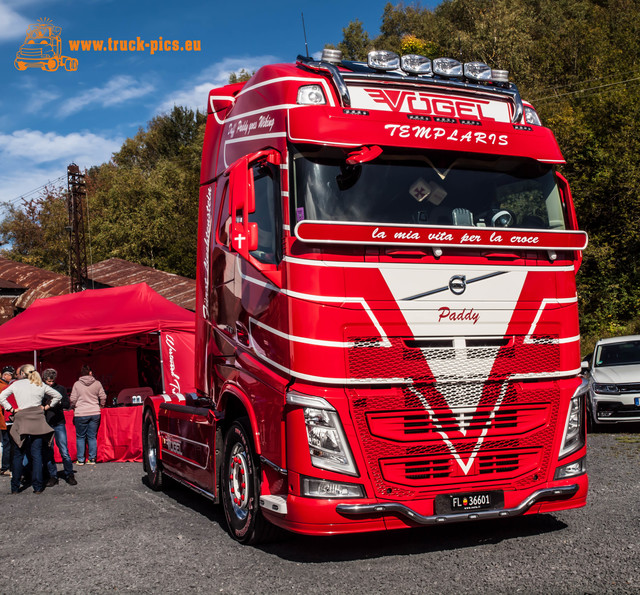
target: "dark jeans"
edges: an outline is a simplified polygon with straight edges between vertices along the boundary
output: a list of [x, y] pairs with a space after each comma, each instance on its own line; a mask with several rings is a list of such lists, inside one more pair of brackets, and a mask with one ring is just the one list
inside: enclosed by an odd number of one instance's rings
[[1, 463], [0, 470], [5, 471], [11, 468], [11, 454], [12, 442], [9, 433], [10, 429], [9, 427], [5, 430], [0, 430], [1, 437], [2, 443], [2, 458]]
[[102, 415], [98, 414], [99, 415], [75, 417], [74, 424], [76, 428], [77, 450], [77, 458], [78, 462], [85, 462], [85, 444], [88, 445], [88, 459], [95, 461], [97, 456], [97, 435]]
[[[63, 423], [53, 427], [55, 442], [60, 452], [62, 460], [65, 476], [68, 477], [73, 474], [73, 464], [68, 452], [66, 426]], [[50, 445], [45, 444], [45, 459], [49, 476], [53, 478], [57, 478], [57, 466], [55, 462], [54, 454], [53, 441]]]
[[42, 455], [44, 443], [51, 435], [26, 435], [21, 448], [14, 442], [13, 447], [12, 464], [11, 491], [15, 492], [19, 491], [21, 478], [23, 471], [25, 454], [27, 455], [31, 464], [31, 480], [34, 491], [38, 492], [43, 490], [44, 486], [43, 479], [43, 460]]

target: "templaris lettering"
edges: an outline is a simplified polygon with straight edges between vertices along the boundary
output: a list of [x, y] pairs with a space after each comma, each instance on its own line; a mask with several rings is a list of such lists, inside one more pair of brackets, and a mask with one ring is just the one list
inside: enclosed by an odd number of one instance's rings
[[386, 124], [384, 128], [389, 131], [391, 137], [425, 139], [437, 140], [441, 138], [448, 141], [455, 142], [505, 146], [509, 144], [507, 134], [498, 135], [493, 133], [462, 131], [456, 128], [448, 131], [441, 127], [400, 125], [398, 124]]

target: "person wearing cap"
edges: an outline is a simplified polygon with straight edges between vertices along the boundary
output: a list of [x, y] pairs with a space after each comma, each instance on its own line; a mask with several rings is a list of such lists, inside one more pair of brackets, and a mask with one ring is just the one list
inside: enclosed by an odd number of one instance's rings
[[[61, 394], [62, 400], [58, 405], [45, 412], [46, 421], [54, 429], [54, 438], [62, 459], [64, 474], [64, 478], [69, 485], [77, 485], [73, 469], [73, 464], [68, 451], [67, 441], [66, 424], [64, 409], [70, 409], [70, 401], [65, 387], [57, 383], [57, 371], [51, 367], [43, 371], [42, 376], [43, 382]], [[54, 456], [53, 441], [49, 446], [45, 446], [45, 462], [49, 476], [46, 486], [51, 487], [58, 484], [58, 472]], [[43, 402], [44, 405], [50, 404], [51, 400], [47, 394]]]
[[[2, 445], [2, 455], [0, 469], [0, 476], [10, 476], [11, 456], [11, 442], [9, 434], [12, 423], [10, 414], [0, 405], [0, 437]], [[4, 366], [0, 374], [0, 392], [9, 386], [15, 377], [15, 368], [12, 366]]]
[[[31, 478], [34, 494], [40, 494], [44, 491], [43, 470], [43, 447], [45, 440], [53, 438], [53, 429], [46, 423], [44, 412], [57, 405], [63, 397], [50, 386], [43, 384], [41, 377], [32, 364], [25, 364], [18, 369], [18, 380], [7, 387], [0, 394], [0, 405], [14, 414], [14, 422], [10, 434], [13, 443], [11, 489], [11, 494], [18, 494], [20, 490], [20, 484], [24, 463], [24, 455], [29, 454], [31, 465]], [[52, 399], [49, 405], [41, 405], [46, 394]], [[7, 398], [13, 395], [17, 404], [15, 409]]]

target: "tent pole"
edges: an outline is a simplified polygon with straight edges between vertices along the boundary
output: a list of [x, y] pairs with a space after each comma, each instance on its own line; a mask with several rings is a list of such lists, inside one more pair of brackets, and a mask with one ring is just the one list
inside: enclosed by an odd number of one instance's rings
[[159, 348], [160, 364], [162, 393], [165, 394], [166, 392], [165, 387], [164, 364], [163, 360], [162, 339], [162, 332], [158, 331], [159, 344]]
[[37, 350], [34, 350], [34, 364], [33, 362], [34, 368], [38, 369], [37, 368]]

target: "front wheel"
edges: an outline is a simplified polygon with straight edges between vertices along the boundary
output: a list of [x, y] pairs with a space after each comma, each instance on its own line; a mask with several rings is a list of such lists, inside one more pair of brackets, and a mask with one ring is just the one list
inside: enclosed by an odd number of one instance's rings
[[159, 449], [158, 446], [158, 436], [156, 424], [154, 417], [151, 411], [147, 410], [145, 414], [143, 426], [143, 446], [144, 468], [147, 473], [147, 477], [149, 485], [153, 490], [157, 491], [161, 490], [163, 483], [163, 474], [160, 467], [161, 464], [158, 458]]
[[234, 539], [244, 544], [254, 544], [264, 541], [272, 536], [275, 529], [263, 516], [259, 504], [259, 498], [260, 488], [259, 483], [260, 475], [249, 429], [249, 419], [241, 418], [232, 424], [227, 433], [224, 447], [223, 466], [221, 478], [222, 503], [230, 533]]

